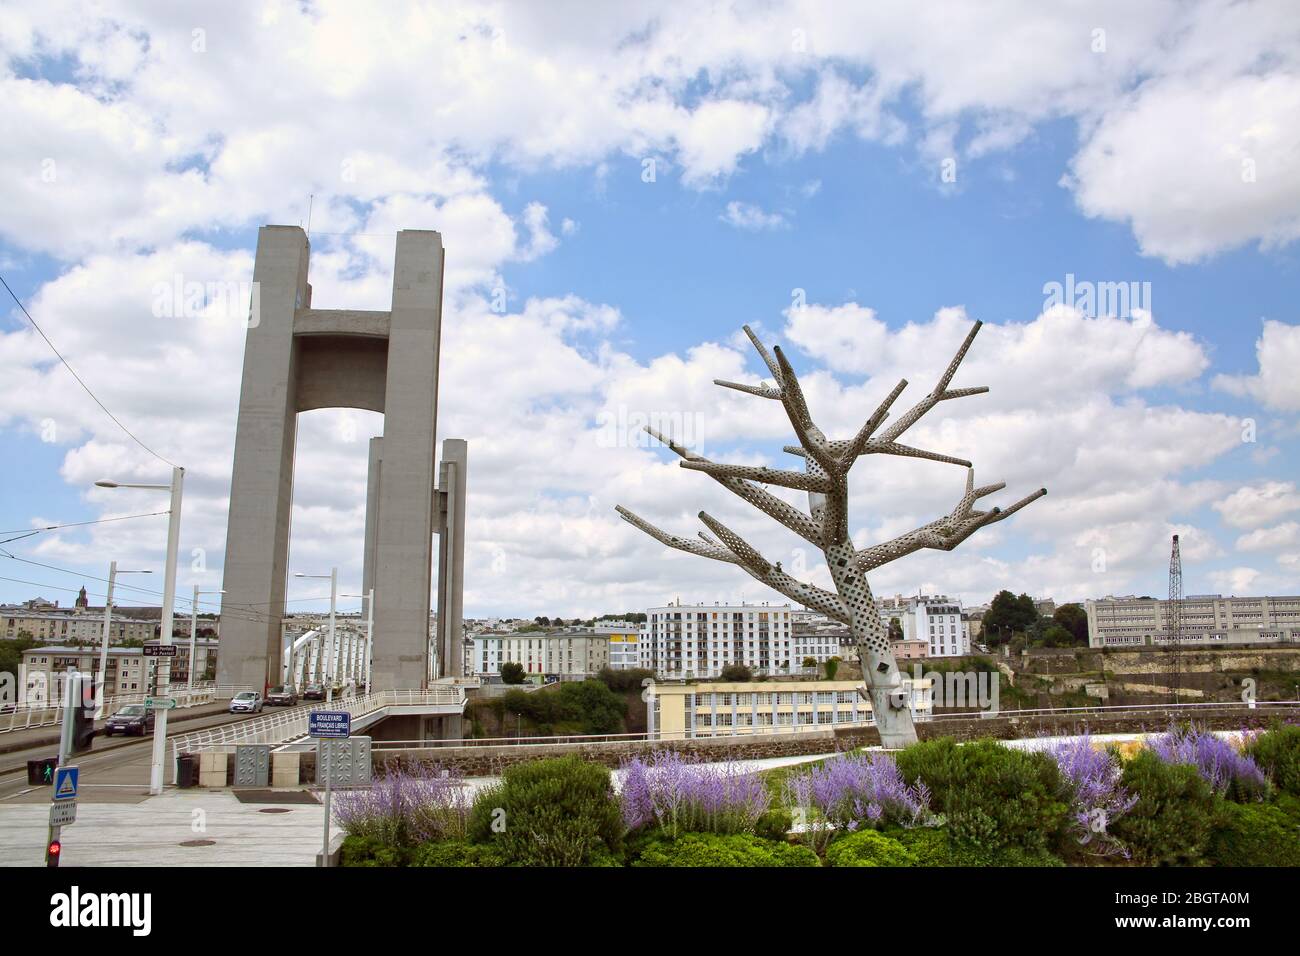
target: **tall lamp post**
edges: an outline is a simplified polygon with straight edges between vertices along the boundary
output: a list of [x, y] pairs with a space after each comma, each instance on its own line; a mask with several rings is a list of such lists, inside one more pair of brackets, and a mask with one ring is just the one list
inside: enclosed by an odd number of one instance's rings
[[153, 573], [149, 570], [143, 569], [118, 570], [116, 560], [110, 562], [110, 567], [105, 605], [99, 665], [99, 687], [97, 695], [97, 717], [104, 716], [104, 704], [107, 696], [106, 689], [106, 669], [111, 630], [111, 618], [115, 580], [117, 573]]
[[295, 573], [295, 577], [304, 578], [329, 579], [331, 583], [330, 609], [328, 633], [328, 656], [326, 662], [326, 702], [332, 702], [333, 685], [336, 665], [335, 621], [337, 600], [337, 567], [333, 567], [329, 575], [315, 574]]
[[196, 665], [197, 606], [200, 594], [225, 594], [224, 589], [206, 590], [201, 590], [196, 583], [193, 588], [188, 673], [188, 689], [192, 690], [194, 686], [194, 676]]
[[367, 594], [345, 594], [344, 597], [355, 597], [363, 599], [366, 603], [367, 614], [366, 629], [366, 640], [362, 673], [365, 679], [365, 693], [371, 693], [371, 673], [373, 642], [374, 609], [373, 609], [374, 587], [368, 590]]
[[[171, 484], [154, 484], [120, 483], [109, 480], [101, 480], [94, 483], [99, 487], [170, 491], [167, 553], [160, 630], [160, 646], [172, 646], [173, 613], [175, 597], [176, 572], [184, 474], [184, 469], [178, 466], [173, 468]], [[168, 710], [164, 708], [157, 712], [153, 745], [150, 781], [150, 795], [157, 795], [163, 793], [163, 763], [165, 754]], [[158, 695], [166, 696], [170, 678], [170, 657], [160, 656], [158, 667]]]

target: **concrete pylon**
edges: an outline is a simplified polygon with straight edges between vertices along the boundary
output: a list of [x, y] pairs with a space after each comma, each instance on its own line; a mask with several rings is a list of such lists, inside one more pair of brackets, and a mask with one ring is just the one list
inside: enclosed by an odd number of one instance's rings
[[280, 622], [284, 613], [297, 412], [326, 407], [362, 408], [384, 413], [383, 463], [370, 499], [382, 501], [367, 543], [367, 560], [375, 593], [374, 683], [378, 688], [421, 688], [426, 680], [434, 505], [434, 470], [444, 252], [438, 232], [406, 229], [397, 234], [391, 309], [387, 311], [313, 309], [308, 279], [309, 241], [301, 227], [267, 226], [260, 229], [254, 271], [254, 308], [247, 333], [227, 532], [223, 605], [236, 613], [223, 620], [218, 683], [260, 691], [281, 672]]
[[463, 615], [465, 497], [467, 484], [467, 442], [462, 439], [446, 439], [443, 443], [439, 482], [437, 527], [439, 531], [438, 616], [438, 645], [439, 676], [460, 678], [464, 674], [462, 625]]
[[[438, 627], [434, 636], [438, 665], [430, 678], [463, 676], [462, 621], [463, 617], [465, 500], [467, 483], [467, 442], [463, 439], [445, 439], [442, 444], [442, 455], [434, 504], [433, 532], [439, 536], [437, 584]], [[378, 532], [383, 505], [379, 490], [383, 481], [385, 439], [376, 436], [369, 441], [368, 494], [365, 531], [365, 556], [363, 568], [363, 594], [368, 594], [376, 579]], [[384, 641], [384, 633], [377, 628], [376, 651]], [[381, 604], [380, 592], [376, 590], [376, 608]]]

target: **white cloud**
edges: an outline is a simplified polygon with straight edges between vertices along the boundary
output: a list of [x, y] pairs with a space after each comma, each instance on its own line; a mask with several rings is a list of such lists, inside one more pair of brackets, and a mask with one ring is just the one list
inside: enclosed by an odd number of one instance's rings
[[740, 229], [750, 231], [758, 231], [781, 228], [786, 225], [785, 217], [779, 213], [768, 213], [756, 205], [740, 201], [732, 201], [727, 204], [725, 211], [718, 219]]
[[1300, 411], [1300, 350], [1300, 326], [1290, 325], [1273, 320], [1264, 320], [1262, 333], [1255, 345], [1259, 372], [1254, 375], [1216, 375], [1213, 381], [1214, 387], [1233, 394], [1252, 398], [1269, 408], [1289, 412]]
[[1275, 550], [1280, 548], [1300, 545], [1300, 525], [1292, 521], [1270, 528], [1261, 528], [1237, 538], [1236, 546], [1239, 551]]
[[1293, 482], [1268, 481], [1257, 485], [1243, 486], [1227, 497], [1213, 505], [1228, 525], [1240, 528], [1258, 528], [1300, 509], [1300, 493]]

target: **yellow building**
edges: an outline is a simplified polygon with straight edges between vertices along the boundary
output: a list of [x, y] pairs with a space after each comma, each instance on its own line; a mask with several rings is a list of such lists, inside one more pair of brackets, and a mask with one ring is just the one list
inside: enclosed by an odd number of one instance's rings
[[[649, 702], [651, 725], [661, 741], [734, 735], [783, 734], [831, 730], [836, 727], [872, 725], [871, 702], [859, 694], [860, 681], [805, 681], [655, 683]], [[915, 718], [923, 720], [929, 717], [929, 681], [903, 680], [910, 690]]]

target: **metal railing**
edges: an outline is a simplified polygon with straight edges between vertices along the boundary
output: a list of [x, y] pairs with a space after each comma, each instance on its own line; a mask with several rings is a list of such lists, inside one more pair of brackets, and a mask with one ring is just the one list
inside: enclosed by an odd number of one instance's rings
[[[62, 705], [45, 702], [6, 705], [0, 709], [0, 733], [58, 725], [62, 720]], [[170, 689], [166, 695], [176, 700], [176, 708], [181, 709], [213, 702], [219, 699], [216, 686], [208, 682], [195, 685], [192, 689], [187, 687]], [[143, 703], [150, 695], [144, 691], [106, 697], [98, 719], [105, 719], [124, 706]]]
[[169, 740], [174, 765], [180, 754], [207, 751], [229, 751], [242, 744], [288, 744], [307, 736], [310, 714], [315, 711], [341, 711], [349, 713], [354, 720], [389, 707], [412, 706], [456, 706], [464, 704], [463, 688], [452, 685], [435, 685], [426, 690], [388, 690], [360, 696], [338, 698], [331, 702], [320, 701], [285, 709], [273, 714], [175, 736]]

